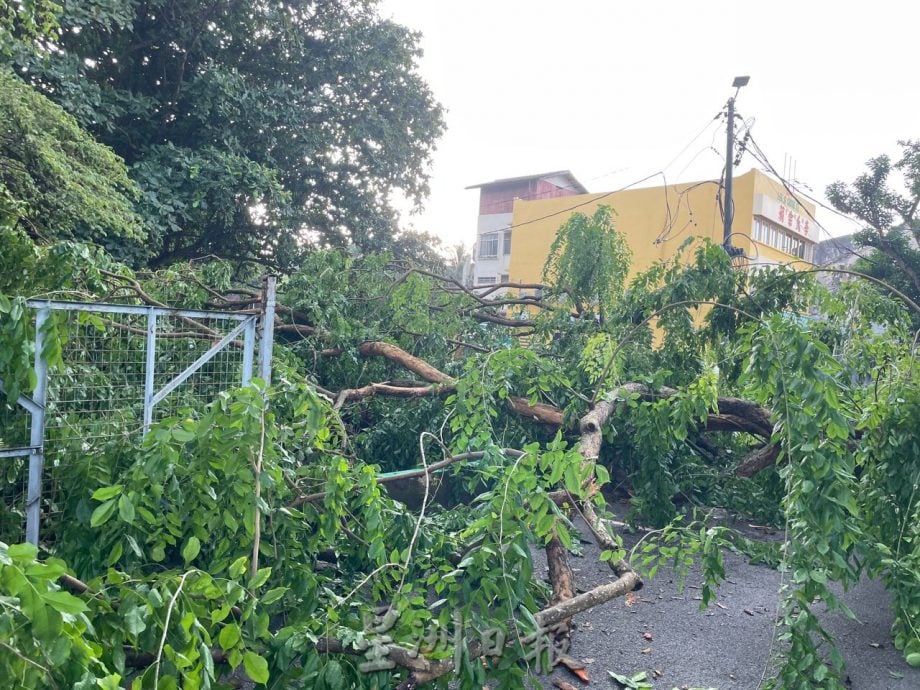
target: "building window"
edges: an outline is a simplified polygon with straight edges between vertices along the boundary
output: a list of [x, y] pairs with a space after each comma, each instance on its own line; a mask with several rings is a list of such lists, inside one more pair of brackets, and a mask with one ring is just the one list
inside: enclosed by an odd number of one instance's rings
[[484, 286], [496, 284], [496, 280], [495, 276], [481, 276], [477, 278], [477, 286]]
[[811, 261], [813, 256], [813, 244], [786, 230], [780, 226], [767, 219], [756, 217], [753, 222], [752, 239], [762, 244], [769, 246], [796, 257]]
[[504, 283], [508, 283], [509, 281], [509, 274], [501, 274], [499, 282]]
[[495, 258], [498, 256], [499, 244], [499, 237], [498, 233], [492, 233], [481, 236], [479, 258]]
[[511, 248], [512, 234], [510, 230], [504, 232], [503, 245], [503, 255], [508, 256], [511, 252]]

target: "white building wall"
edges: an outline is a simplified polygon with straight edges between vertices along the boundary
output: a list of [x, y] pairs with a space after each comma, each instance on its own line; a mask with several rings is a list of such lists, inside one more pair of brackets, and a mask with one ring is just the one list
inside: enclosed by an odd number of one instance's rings
[[473, 251], [472, 287], [481, 287], [494, 283], [502, 282], [507, 276], [510, 263], [510, 232], [512, 220], [512, 213], [484, 214], [478, 217], [476, 244]]

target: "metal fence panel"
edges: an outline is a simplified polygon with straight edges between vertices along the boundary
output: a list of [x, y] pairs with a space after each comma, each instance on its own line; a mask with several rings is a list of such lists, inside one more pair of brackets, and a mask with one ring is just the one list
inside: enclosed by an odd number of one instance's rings
[[[32, 543], [38, 544], [39, 521], [55, 520], [72, 475], [82, 470], [67, 459], [97, 455], [110, 443], [131, 443], [154, 423], [169, 417], [195, 415], [225, 390], [248, 383], [253, 376], [258, 315], [127, 305], [91, 304], [41, 300], [28, 302], [36, 315], [36, 388], [31, 399], [23, 397], [15, 404], [0, 402], [0, 457], [3, 463], [0, 475], [4, 508], [0, 516], [0, 535], [15, 534], [14, 523], [26, 522], [25, 537]], [[63, 365], [49, 375], [42, 353], [43, 323], [53, 317], [63, 338], [61, 357]], [[261, 328], [260, 365], [270, 366], [272, 328]], [[263, 314], [262, 319], [273, 319], [273, 315]]]

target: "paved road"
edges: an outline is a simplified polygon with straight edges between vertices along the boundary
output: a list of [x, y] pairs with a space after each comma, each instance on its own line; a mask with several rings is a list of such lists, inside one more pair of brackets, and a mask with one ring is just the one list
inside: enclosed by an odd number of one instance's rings
[[[607, 674], [607, 670], [628, 676], [640, 671], [661, 675], [654, 680], [654, 689], [691, 688], [715, 688], [719, 690], [758, 690], [771, 672], [782, 643], [775, 642], [776, 627], [774, 623], [781, 584], [779, 572], [766, 566], [750, 565], [744, 557], [726, 554], [726, 581], [718, 591], [718, 603], [700, 612], [699, 577], [692, 572], [685, 581], [684, 591], [679, 592], [672, 571], [663, 569], [639, 592], [636, 600], [619, 599], [575, 617], [570, 656], [587, 663], [591, 681], [586, 687], [563, 668], [553, 674], [577, 687], [619, 688]], [[843, 597], [860, 619], [852, 622], [841, 616], [828, 617], [827, 622], [847, 663], [850, 685], [855, 690], [920, 690], [920, 670], [909, 667], [892, 644], [889, 632], [891, 617], [888, 595], [878, 582], [863, 582]], [[598, 562], [598, 551], [593, 543], [584, 545], [583, 556], [571, 558], [579, 589], [587, 589], [610, 580], [611, 573], [606, 564]], [[545, 572], [545, 560], [539, 552], [535, 572]], [[550, 676], [541, 680], [544, 688], [552, 688]]]

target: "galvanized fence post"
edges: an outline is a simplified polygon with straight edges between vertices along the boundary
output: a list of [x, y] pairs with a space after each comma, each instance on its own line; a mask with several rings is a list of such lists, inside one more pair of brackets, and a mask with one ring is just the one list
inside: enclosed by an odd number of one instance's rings
[[35, 360], [34, 369], [36, 377], [36, 384], [33, 399], [37, 406], [30, 412], [30, 447], [26, 510], [26, 541], [37, 546], [41, 516], [41, 495], [44, 458], [45, 410], [47, 394], [47, 363], [44, 356], [44, 327], [49, 315], [49, 307], [45, 306], [39, 308], [36, 314]]
[[157, 315], [152, 307], [148, 308], [145, 353], [145, 386], [143, 402], [143, 433], [146, 434], [152, 422], [153, 402], [155, 378]]
[[270, 385], [271, 373], [271, 364], [273, 344], [274, 320], [276, 301], [276, 287], [277, 279], [273, 276], [266, 276], [263, 283], [261, 326], [261, 334], [259, 350], [259, 374], [266, 386]]
[[244, 342], [242, 381], [242, 385], [246, 386], [252, 378], [253, 372], [256, 326], [257, 318], [254, 316], [248, 319], [245, 326], [243, 344]]

